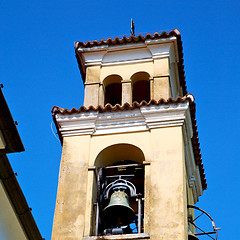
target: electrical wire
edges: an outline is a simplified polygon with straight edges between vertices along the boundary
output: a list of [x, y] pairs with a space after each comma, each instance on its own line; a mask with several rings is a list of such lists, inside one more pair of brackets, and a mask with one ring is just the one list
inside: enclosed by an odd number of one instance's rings
[[52, 132], [55, 138], [60, 142], [59, 138], [57, 137], [53, 129], [53, 125], [52, 127], [53, 123], [53, 120], [50, 125], [51, 127]]

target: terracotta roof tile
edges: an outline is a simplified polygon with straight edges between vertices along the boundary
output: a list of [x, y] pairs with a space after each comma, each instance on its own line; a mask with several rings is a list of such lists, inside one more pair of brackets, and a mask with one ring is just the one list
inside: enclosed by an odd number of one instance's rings
[[126, 104], [122, 105], [117, 104], [113, 106], [110, 104], [109, 103], [104, 106], [98, 105], [97, 107], [91, 106], [88, 107], [82, 106], [78, 109], [74, 108], [70, 109], [65, 109], [55, 106], [52, 108], [52, 112], [54, 116], [55, 115], [58, 113], [65, 115], [63, 114], [71, 114], [84, 112], [95, 111], [103, 112], [110, 111], [115, 111], [119, 110], [122, 111], [127, 110], [131, 110], [135, 108], [139, 108], [142, 106], [159, 105], [164, 104], [175, 103], [179, 103], [184, 102], [187, 100], [193, 101], [191, 100], [193, 99], [189, 97], [190, 95], [189, 93], [187, 96], [183, 97], [179, 97], [175, 99], [171, 98], [166, 99], [168, 100], [162, 99], [158, 100], [160, 101], [153, 100], [149, 100], [151, 101], [147, 102], [144, 100], [139, 103], [135, 101], [130, 105], [129, 103], [124, 103]]
[[183, 50], [180, 31], [176, 29], [174, 29], [168, 33], [164, 31], [161, 33], [155, 32], [157, 33], [152, 34], [148, 33], [144, 36], [140, 35], [134, 36], [132, 35], [128, 37], [125, 36], [121, 38], [117, 37], [113, 39], [112, 38], [97, 40], [92, 41], [82, 42], [77, 41], [75, 44], [75, 52], [82, 78], [85, 83], [86, 71], [84, 64], [84, 58], [81, 52], [80, 52], [76, 50], [80, 47], [84, 48], [88, 48], [105, 45], [111, 46], [112, 45], [118, 45], [132, 43], [144, 42], [147, 40], [160, 39], [169, 38], [174, 36], [177, 38], [177, 42], [179, 59], [178, 67], [180, 82], [183, 91], [183, 95], [187, 95], [187, 90], [185, 78], [185, 74], [183, 62]]
[[147, 33], [145, 36], [141, 35], [142, 34], [136, 36], [132, 35], [128, 37], [127, 36], [121, 37], [123, 38], [115, 37], [114, 39], [112, 38], [111, 37], [105, 40], [105, 39], [90, 41], [85, 42], [81, 42], [77, 41], [75, 44], [75, 49], [79, 48], [80, 47], [89, 48], [97, 46], [106, 45], [117, 45], [130, 43], [143, 42], [146, 40], [151, 39], [169, 38], [173, 36], [177, 36], [181, 34], [180, 33], [179, 30], [175, 29], [168, 33], [164, 31], [161, 33], [156, 32], [153, 34]]
[[131, 106], [128, 102], [123, 105], [116, 104], [115, 106], [110, 105], [112, 104], [107, 104], [104, 106], [98, 105], [100, 106], [95, 107], [91, 106], [88, 107], [82, 106], [78, 109], [74, 108], [70, 109], [65, 109], [55, 106], [52, 109], [52, 111], [53, 119], [58, 130], [58, 134], [62, 142], [62, 137], [59, 131], [55, 115], [58, 114], [66, 115], [84, 112], [95, 111], [103, 112], [116, 111], [120, 111], [131, 110], [136, 108], [140, 108], [142, 106], [158, 105], [176, 103], [182, 103], [188, 101], [190, 102], [190, 108], [192, 124], [193, 132], [192, 140], [191, 138], [193, 148], [194, 156], [196, 163], [199, 167], [202, 185], [204, 190], [207, 189], [207, 185], [200, 151], [200, 145], [199, 141], [197, 128], [195, 116], [196, 108], [196, 106], [194, 102], [194, 98], [192, 94], [189, 94], [185, 95], [187, 96], [175, 98], [177, 99], [170, 98], [166, 100], [164, 99], [160, 99], [159, 101], [153, 100], [147, 102], [144, 100], [139, 103], [135, 101]]

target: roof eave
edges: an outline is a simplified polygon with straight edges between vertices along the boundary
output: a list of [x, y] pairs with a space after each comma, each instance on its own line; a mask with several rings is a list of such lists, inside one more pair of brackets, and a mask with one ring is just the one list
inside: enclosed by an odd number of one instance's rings
[[0, 153], [5, 153], [20, 152], [25, 150], [21, 139], [10, 111], [4, 96], [1, 87], [0, 90], [0, 109], [1, 107], [0, 116], [0, 129], [6, 142], [6, 146], [5, 149], [0, 149]]
[[0, 154], [0, 179], [12, 205], [18, 219], [23, 229], [25, 234], [29, 240], [41, 240], [43, 239], [38, 228], [31, 212], [31, 210], [28, 205], [25, 197], [20, 187], [16, 177], [11, 166], [7, 157], [5, 154]]

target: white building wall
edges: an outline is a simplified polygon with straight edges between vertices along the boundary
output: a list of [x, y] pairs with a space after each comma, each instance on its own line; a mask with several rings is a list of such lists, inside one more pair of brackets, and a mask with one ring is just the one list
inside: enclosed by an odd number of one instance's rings
[[27, 240], [27, 239], [24, 233], [15, 213], [8, 198], [1, 182], [0, 183], [0, 239], [3, 240]]

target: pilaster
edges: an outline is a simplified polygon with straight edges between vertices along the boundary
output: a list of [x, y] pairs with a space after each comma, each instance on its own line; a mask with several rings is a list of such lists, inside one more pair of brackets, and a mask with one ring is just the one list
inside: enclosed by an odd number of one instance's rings
[[97, 107], [99, 104], [99, 83], [95, 83], [87, 84], [86, 82], [85, 87], [84, 104], [84, 106], [92, 106]]
[[123, 80], [122, 83], [122, 105], [127, 102], [127, 103], [131, 104], [132, 100], [132, 85], [131, 80]]
[[162, 98], [164, 99], [168, 99], [171, 95], [171, 90], [170, 85], [169, 76], [154, 76], [153, 79], [153, 99], [158, 100]]

